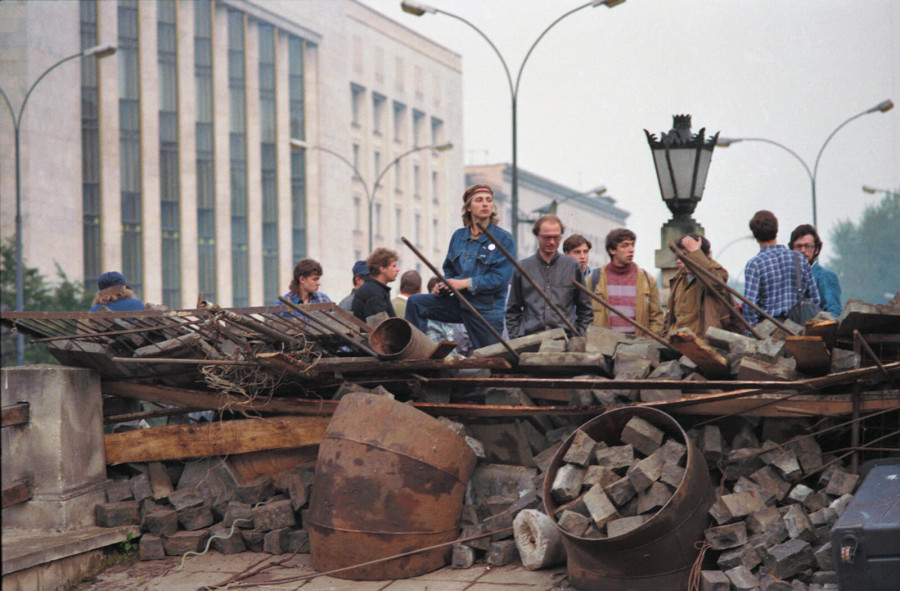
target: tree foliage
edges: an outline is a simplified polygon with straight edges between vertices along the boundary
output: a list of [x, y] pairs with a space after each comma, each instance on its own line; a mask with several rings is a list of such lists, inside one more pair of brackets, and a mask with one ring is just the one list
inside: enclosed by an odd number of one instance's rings
[[900, 191], [888, 192], [880, 202], [865, 209], [858, 224], [848, 221], [840, 221], [831, 234], [832, 244], [836, 255], [826, 266], [836, 273], [841, 284], [843, 301], [853, 298], [876, 304], [886, 303], [900, 288], [900, 266], [896, 258], [900, 252]]
[[[24, 306], [25, 311], [86, 311], [90, 306], [94, 294], [86, 291], [80, 283], [71, 280], [57, 263], [57, 281], [51, 282], [35, 268], [26, 265], [23, 270]], [[0, 307], [4, 312], [15, 310], [16, 294], [16, 284], [15, 280], [16, 266], [14, 242], [11, 238], [0, 244]], [[0, 336], [2, 351], [2, 366], [16, 365], [16, 336], [8, 329], [4, 327]], [[26, 336], [25, 363], [56, 363], [42, 345], [30, 345]]]

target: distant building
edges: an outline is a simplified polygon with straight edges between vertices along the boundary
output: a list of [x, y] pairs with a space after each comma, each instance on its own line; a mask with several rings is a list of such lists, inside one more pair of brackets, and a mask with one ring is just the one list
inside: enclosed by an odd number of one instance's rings
[[[605, 251], [605, 237], [610, 230], [624, 226], [630, 213], [616, 206], [613, 198], [603, 195], [589, 195], [584, 191], [570, 188], [519, 168], [518, 172], [519, 192], [519, 216], [520, 222], [518, 252], [519, 259], [530, 255], [537, 251], [537, 241], [531, 230], [534, 221], [549, 210], [550, 204], [555, 200], [557, 204], [557, 214], [566, 226], [565, 236], [582, 234], [592, 242], [590, 267], [605, 264], [609, 259]], [[511, 189], [511, 165], [504, 163], [488, 165], [466, 165], [466, 185], [485, 182], [494, 188], [500, 211], [500, 226], [510, 229], [511, 211], [510, 197]]]
[[[42, 80], [27, 103], [21, 130], [22, 209], [25, 263], [55, 278], [55, 263], [94, 290], [96, 277], [105, 270], [121, 270], [141, 299], [175, 308], [194, 306], [199, 295], [225, 306], [266, 305], [287, 290], [295, 261], [308, 256], [319, 260], [325, 269], [322, 290], [338, 301], [351, 289], [351, 263], [368, 255], [369, 191], [376, 192], [372, 205], [374, 245], [399, 249], [403, 268], [422, 267], [398, 239], [405, 235], [434, 260], [442, 260], [449, 232], [458, 225], [456, 202], [463, 189], [461, 57], [354, 0], [30, 1], [0, 1], [0, 86], [17, 112], [30, 85], [53, 64], [92, 46], [111, 43], [119, 48], [112, 57], [75, 59], [56, 68]], [[0, 185], [3, 239], [14, 236], [15, 187], [13, 126], [4, 106], [0, 110]], [[418, 146], [456, 143], [450, 152], [417, 151], [389, 166], [394, 159]], [[340, 154], [347, 162], [322, 150], [291, 150], [291, 138]]]

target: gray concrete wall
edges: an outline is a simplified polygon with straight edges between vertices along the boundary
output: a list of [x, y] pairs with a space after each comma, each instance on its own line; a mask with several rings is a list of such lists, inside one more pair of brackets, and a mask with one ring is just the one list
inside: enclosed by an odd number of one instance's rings
[[2, 480], [4, 488], [27, 472], [33, 476], [34, 492], [32, 500], [2, 509], [3, 527], [64, 531], [94, 524], [94, 506], [105, 501], [106, 472], [101, 397], [99, 376], [92, 370], [48, 365], [33, 365], [2, 369], [2, 406], [28, 401], [30, 405], [30, 420], [27, 425], [7, 427], [2, 430]]

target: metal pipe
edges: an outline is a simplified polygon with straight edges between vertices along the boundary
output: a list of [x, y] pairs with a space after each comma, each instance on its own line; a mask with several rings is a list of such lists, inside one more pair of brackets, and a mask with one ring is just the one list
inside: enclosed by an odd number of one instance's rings
[[567, 326], [573, 336], [578, 336], [580, 333], [559, 308], [521, 266], [515, 258], [487, 228], [488, 227], [476, 224], [479, 228], [497, 247], [500, 251], [514, 266], [548, 304], [551, 308]]
[[571, 283], [589, 295], [593, 299], [605, 307], [609, 310], [628, 322], [638, 329], [642, 331], [655, 340], [669, 349], [680, 354], [681, 352], [661, 337], [639, 323], [629, 317], [602, 298], [598, 295], [592, 292], [585, 286], [579, 283], [575, 280], [571, 280]]
[[520, 359], [518, 353], [505, 341], [500, 333], [492, 326], [486, 320], [462, 294], [451, 285], [440, 271], [411, 243], [404, 237], [400, 238], [414, 253], [418, 258], [424, 262], [439, 280], [447, 286], [463, 305], [485, 325], [492, 334], [516, 360]]

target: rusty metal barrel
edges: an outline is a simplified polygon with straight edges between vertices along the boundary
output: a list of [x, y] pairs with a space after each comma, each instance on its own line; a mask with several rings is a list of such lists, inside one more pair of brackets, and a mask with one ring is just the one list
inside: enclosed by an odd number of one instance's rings
[[[585, 423], [579, 429], [594, 439], [611, 445], [621, 445], [620, 435], [631, 418], [637, 416], [649, 422], [687, 447], [684, 476], [670, 500], [655, 514], [641, 526], [623, 535], [600, 539], [590, 539], [573, 535], [560, 527], [567, 553], [568, 578], [572, 585], [581, 591], [656, 591], [687, 588], [691, 568], [699, 553], [699, 544], [709, 523], [708, 511], [715, 499], [706, 461], [675, 419], [663, 412], [650, 407], [628, 407], [610, 411]], [[572, 442], [574, 434], [565, 441], [552, 460], [544, 482], [543, 493], [546, 513], [551, 516], [558, 508], [550, 492], [557, 472], [564, 463], [562, 459]]]
[[395, 317], [388, 318], [377, 325], [372, 331], [369, 338], [370, 345], [382, 360], [419, 359], [427, 359], [437, 346], [435, 342], [417, 328], [403, 318]]
[[[476, 463], [475, 455], [465, 441], [444, 424], [409, 405], [381, 396], [366, 394], [348, 394], [342, 398], [320, 444], [307, 521], [313, 566], [319, 572], [325, 572], [456, 540], [466, 485]], [[412, 577], [439, 569], [449, 563], [451, 548], [447, 546], [337, 573], [332, 576], [355, 580], [380, 580]]]

